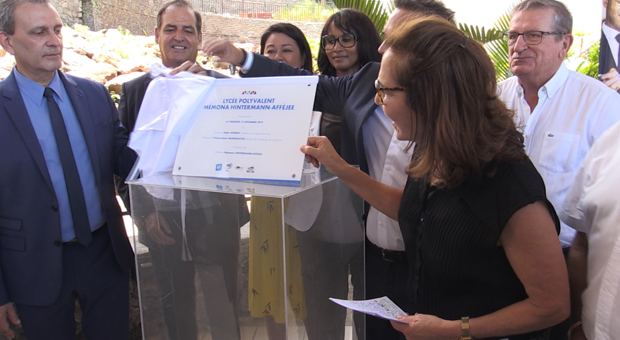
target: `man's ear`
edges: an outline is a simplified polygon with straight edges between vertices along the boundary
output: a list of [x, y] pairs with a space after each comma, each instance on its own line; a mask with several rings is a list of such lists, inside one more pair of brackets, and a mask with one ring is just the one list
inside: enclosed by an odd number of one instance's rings
[[156, 26], [154, 29], [155, 39], [155, 41], [158, 45], [159, 43], [159, 30]]
[[568, 57], [568, 52], [573, 44], [573, 40], [575, 39], [572, 34], [565, 34], [562, 38], [562, 46], [561, 55], [562, 59], [566, 59], [567, 55]]
[[12, 44], [11, 37], [12, 36], [7, 33], [3, 31], [0, 31], [0, 44], [3, 48], [6, 51], [13, 55], [14, 55], [14, 50]]
[[567, 54], [574, 40], [574, 38], [572, 34], [565, 34], [563, 38], [563, 48], [566, 52], [566, 54]]

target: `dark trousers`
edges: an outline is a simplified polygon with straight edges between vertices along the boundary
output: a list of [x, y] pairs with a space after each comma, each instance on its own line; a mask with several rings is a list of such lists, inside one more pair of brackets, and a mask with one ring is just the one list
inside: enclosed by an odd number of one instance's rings
[[149, 250], [152, 259], [153, 269], [168, 335], [171, 340], [188, 340], [197, 339], [196, 298], [196, 276], [198, 276], [199, 288], [204, 298], [205, 310], [209, 320], [211, 335], [214, 340], [232, 340], [240, 338], [237, 314], [237, 280], [239, 245], [239, 229], [236, 223], [227, 222], [225, 226], [218, 220], [209, 223], [203, 210], [188, 210], [185, 217], [187, 246], [192, 258], [190, 262], [183, 259], [182, 219], [179, 211], [161, 212], [171, 228], [172, 236], [176, 242], [172, 245], [159, 245], [149, 244]]
[[[359, 300], [364, 299], [362, 243], [344, 244], [333, 243], [320, 240], [314, 237], [311, 232], [298, 232], [297, 236], [302, 264], [301, 270], [304, 283], [304, 288], [306, 299], [307, 316], [304, 322], [309, 340], [340, 340], [344, 339], [346, 313], [347, 309], [329, 300], [330, 297], [341, 299], [347, 299], [349, 288], [349, 272], [354, 289], [353, 294], [354, 299]], [[363, 332], [363, 318], [359, 313], [355, 313], [356, 317], [355, 326], [357, 332]]]
[[58, 297], [52, 305], [46, 306], [38, 306], [16, 305], [18, 313], [26, 335], [29, 340], [47, 339], [74, 340], [76, 336], [75, 313], [75, 300], [79, 301], [82, 312], [82, 330], [88, 340], [129, 339], [129, 272], [123, 272], [117, 262], [113, 252], [107, 226], [93, 233], [93, 238], [87, 248], [77, 243], [63, 243], [63, 272], [61, 289]]
[[[415, 312], [412, 301], [407, 296], [408, 266], [406, 262], [388, 262], [368, 251], [367, 247], [365, 254], [366, 299], [372, 299], [387, 296], [407, 313], [414, 314]], [[388, 320], [382, 319], [372, 316], [366, 315], [366, 340], [405, 340], [404, 335], [393, 328]]]

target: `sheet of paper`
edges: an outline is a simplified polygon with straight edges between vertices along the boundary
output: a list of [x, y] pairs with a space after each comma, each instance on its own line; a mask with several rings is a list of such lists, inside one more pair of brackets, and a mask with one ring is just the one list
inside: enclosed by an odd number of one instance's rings
[[173, 175], [215, 177], [220, 178], [262, 180], [299, 183], [304, 161], [304, 156], [299, 149], [307, 140], [316, 88], [318, 80], [317, 76], [300, 76], [298, 77], [277, 77], [230, 79], [217, 79], [208, 94], [203, 100], [187, 133], [182, 136], [173, 171]]
[[403, 323], [407, 323], [397, 319], [398, 315], [404, 316], [407, 315], [404, 311], [386, 296], [383, 297], [369, 300], [359, 300], [355, 301], [330, 298], [330, 300], [340, 305], [353, 310], [378, 317]]

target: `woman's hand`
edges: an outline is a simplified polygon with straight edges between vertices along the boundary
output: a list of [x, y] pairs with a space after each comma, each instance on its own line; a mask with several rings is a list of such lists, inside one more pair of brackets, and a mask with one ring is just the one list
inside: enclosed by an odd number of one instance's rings
[[306, 161], [312, 164], [316, 167], [319, 167], [319, 163], [323, 164], [326, 169], [331, 173], [338, 176], [341, 171], [349, 165], [338, 155], [338, 154], [331, 143], [326, 137], [321, 136], [319, 137], [309, 137], [307, 144], [301, 147], [301, 151], [306, 155]]
[[237, 47], [231, 42], [227, 40], [221, 39], [209, 39], [211, 40], [206, 40], [202, 43], [201, 50], [207, 55], [213, 57], [218, 57], [220, 62], [224, 62], [238, 66], [242, 66], [245, 60], [245, 54], [243, 50]]
[[399, 316], [398, 319], [408, 323], [403, 323], [391, 321], [392, 326], [397, 330], [404, 334], [407, 340], [444, 339], [457, 339], [461, 336], [460, 324], [460, 320], [454, 321], [443, 320], [435, 316], [422, 314], [416, 314], [412, 316]]

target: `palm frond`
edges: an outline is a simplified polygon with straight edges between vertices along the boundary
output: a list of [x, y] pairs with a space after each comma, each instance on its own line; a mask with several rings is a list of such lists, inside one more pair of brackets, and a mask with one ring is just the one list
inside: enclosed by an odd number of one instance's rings
[[385, 8], [383, 4], [380, 0], [333, 0], [334, 4], [340, 9], [345, 8], [352, 8], [357, 9], [366, 14], [371, 20], [374, 24], [378, 32], [382, 32], [389, 15], [393, 9], [393, 4], [387, 4], [388, 8]]
[[458, 23], [459, 29], [471, 38], [476, 40], [483, 44], [485, 44], [502, 38], [502, 34], [503, 32], [493, 28], [488, 29], [488, 30], [483, 27]]

